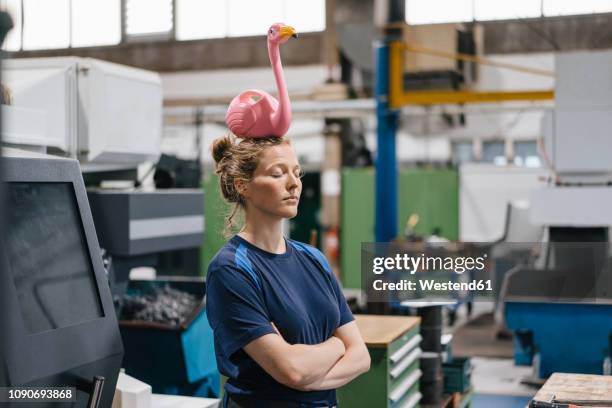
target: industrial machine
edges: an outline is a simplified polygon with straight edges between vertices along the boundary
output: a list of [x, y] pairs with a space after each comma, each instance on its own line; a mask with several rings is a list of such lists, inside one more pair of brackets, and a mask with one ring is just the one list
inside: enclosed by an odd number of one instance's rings
[[4, 61], [2, 69], [3, 83], [12, 95], [13, 102], [11, 106], [1, 106], [4, 122], [4, 133], [3, 142], [29, 149], [79, 159], [83, 173], [106, 171], [133, 171], [141, 162], [156, 161], [160, 153], [162, 106], [161, 80], [156, 73], [87, 58], [60, 57], [53, 58], [11, 59]]
[[518, 270], [506, 277], [505, 316], [508, 327], [515, 332], [515, 362], [522, 364], [534, 363], [537, 376], [545, 377], [554, 372], [602, 373], [611, 353], [612, 317], [612, 277], [609, 227], [612, 223], [612, 163], [609, 158], [612, 146], [612, 77], [609, 70], [612, 65], [612, 52], [608, 51], [560, 53], [555, 57], [555, 108], [543, 119], [544, 161], [549, 164], [551, 174], [549, 186], [535, 192], [531, 198], [530, 222], [546, 228], [548, 239], [542, 246], [541, 265]]
[[111, 288], [118, 313], [121, 306], [122, 298], [128, 288], [130, 271], [134, 268], [146, 266], [155, 268], [159, 262], [159, 254], [178, 249], [191, 248], [198, 248], [202, 245], [204, 223], [203, 208], [204, 204], [202, 191], [193, 189], [179, 189], [152, 191], [128, 190], [114, 190], [95, 188], [89, 188], [88, 195], [101, 247], [105, 248]]
[[[156, 73], [87, 58], [61, 57], [7, 60], [3, 66], [3, 83], [12, 95], [12, 105], [2, 105], [3, 125], [3, 144], [27, 151], [76, 159], [80, 162], [80, 175], [87, 189], [87, 197], [82, 198], [91, 208], [92, 232], [96, 234], [97, 258], [102, 254], [115, 310], [111, 314], [119, 316], [123, 298], [128, 289], [130, 271], [138, 266], [157, 267], [160, 259], [169, 251], [191, 249], [197, 252], [202, 245], [204, 225], [202, 189], [157, 189], [143, 187], [139, 167], [147, 163], [156, 164], [160, 156], [162, 123], [162, 96], [161, 79]], [[185, 376], [183, 372], [140, 370], [139, 364], [148, 364], [155, 356], [151, 355], [146, 358], [132, 346], [133, 342], [124, 340], [126, 351], [122, 367], [138, 371], [140, 380], [150, 382], [139, 373], [154, 373], [153, 393], [203, 389], [196, 382], [204, 381], [207, 376], [219, 377], [213, 357], [212, 334], [200, 327], [207, 327], [203, 306], [190, 321], [198, 323], [198, 330], [191, 330], [190, 342], [202, 345], [194, 361], [186, 361], [184, 365], [198, 367]], [[129, 336], [134, 332], [120, 324], [122, 337]], [[204, 283], [200, 280], [199, 297], [203, 299]], [[151, 342], [156, 342], [161, 336], [144, 336]], [[174, 382], [176, 378], [187, 378], [188, 384]], [[183, 274], [199, 275], [198, 270]], [[105, 309], [104, 316], [110, 311]]]
[[111, 406], [118, 374], [123, 355], [123, 349], [94, 226], [78, 162], [74, 160], [31, 154], [3, 152], [3, 176], [8, 226], [1, 249], [1, 264], [0, 284], [6, 291], [5, 307], [0, 310], [0, 318], [7, 323], [7, 331], [2, 333], [6, 349], [5, 360], [0, 362], [0, 369], [6, 370], [6, 377], [0, 387], [75, 387], [77, 407]]

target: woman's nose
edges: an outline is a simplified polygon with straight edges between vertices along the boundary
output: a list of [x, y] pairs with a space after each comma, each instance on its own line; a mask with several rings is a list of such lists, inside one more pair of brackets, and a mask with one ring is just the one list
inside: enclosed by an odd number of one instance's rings
[[289, 173], [290, 175], [288, 181], [288, 189], [294, 189], [298, 187], [301, 181], [300, 178], [291, 173]]

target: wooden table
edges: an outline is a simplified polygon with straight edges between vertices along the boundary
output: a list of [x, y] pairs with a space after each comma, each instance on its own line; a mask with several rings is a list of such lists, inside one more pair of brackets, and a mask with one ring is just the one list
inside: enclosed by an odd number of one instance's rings
[[390, 343], [397, 339], [403, 334], [419, 324], [420, 317], [398, 316], [366, 315], [355, 315], [355, 321], [367, 346], [375, 348], [381, 348], [385, 347]]
[[[612, 401], [612, 376], [608, 376], [577, 374], [555, 373], [546, 381], [543, 387], [539, 390], [534, 398], [540, 400], [547, 400], [551, 394], [560, 400], [608, 400]], [[610, 404], [607, 408], [612, 408]]]

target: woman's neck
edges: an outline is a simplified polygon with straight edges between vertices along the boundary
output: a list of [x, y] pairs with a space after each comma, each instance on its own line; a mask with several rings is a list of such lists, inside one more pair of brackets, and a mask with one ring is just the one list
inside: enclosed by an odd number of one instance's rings
[[282, 231], [282, 219], [271, 220], [264, 216], [251, 216], [250, 218], [247, 214], [245, 225], [238, 234], [240, 236], [256, 246], [266, 251], [277, 254], [281, 254], [286, 252], [286, 246]]

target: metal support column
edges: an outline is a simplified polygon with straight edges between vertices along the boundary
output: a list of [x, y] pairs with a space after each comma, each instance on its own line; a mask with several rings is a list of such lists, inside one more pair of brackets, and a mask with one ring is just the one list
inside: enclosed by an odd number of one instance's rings
[[398, 121], [398, 112], [390, 110], [388, 101], [389, 89], [389, 42], [385, 41], [375, 45], [375, 65], [376, 69], [375, 80], [375, 88], [377, 127], [377, 152], [375, 164], [376, 173], [375, 180], [375, 238], [377, 242], [388, 242], [396, 238], [397, 234], [398, 176], [396, 153], [396, 133]]

